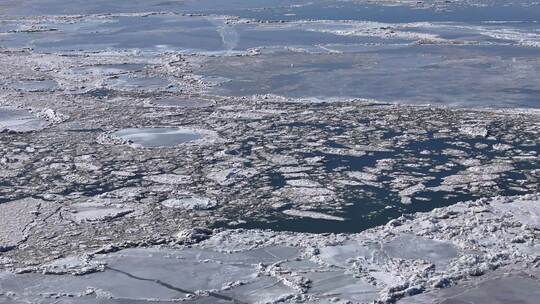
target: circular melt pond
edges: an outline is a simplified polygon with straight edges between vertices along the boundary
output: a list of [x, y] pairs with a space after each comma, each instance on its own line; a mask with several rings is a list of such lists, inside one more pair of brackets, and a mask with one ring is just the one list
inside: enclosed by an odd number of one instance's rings
[[29, 112], [25, 110], [20, 109], [8, 108], [0, 108], [0, 131], [4, 130], [8, 130], [18, 132], [26, 132], [39, 130], [44, 128], [47, 126], [47, 122], [33, 115]]

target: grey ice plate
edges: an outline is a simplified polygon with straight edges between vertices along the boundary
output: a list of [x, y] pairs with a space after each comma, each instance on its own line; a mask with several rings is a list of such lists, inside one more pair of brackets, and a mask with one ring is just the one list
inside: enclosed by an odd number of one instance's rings
[[130, 128], [126, 129], [122, 129], [111, 134], [126, 140], [136, 145], [139, 145], [145, 147], [170, 147], [202, 138], [202, 135], [182, 129], [172, 128]]

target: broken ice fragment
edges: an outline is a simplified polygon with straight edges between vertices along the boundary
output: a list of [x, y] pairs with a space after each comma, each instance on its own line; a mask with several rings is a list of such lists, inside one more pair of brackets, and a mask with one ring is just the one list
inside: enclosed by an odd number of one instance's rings
[[180, 198], [172, 198], [161, 202], [162, 205], [169, 208], [181, 209], [196, 210], [205, 210], [213, 208], [218, 204], [216, 202], [208, 198], [196, 196], [187, 196]]
[[355, 179], [363, 181], [377, 181], [378, 178], [377, 175], [371, 173], [355, 171], [353, 172], [348, 172], [348, 176]]
[[190, 184], [192, 181], [191, 177], [187, 175], [167, 174], [159, 174], [161, 175], [156, 175], [146, 176], [142, 179], [162, 184], [175, 185]]
[[426, 187], [424, 184], [421, 183], [407, 188], [399, 192], [401, 199], [402, 204], [408, 204], [412, 203], [411, 198], [415, 193], [423, 191]]
[[488, 131], [486, 127], [482, 126], [463, 126], [459, 128], [459, 131], [464, 134], [473, 137], [487, 137], [488, 133]]
[[311, 211], [307, 211], [292, 209], [287, 210], [283, 211], [284, 214], [292, 216], [303, 217], [318, 219], [337, 221], [345, 221], [346, 219], [342, 217], [327, 214], [319, 212]]
[[321, 186], [318, 182], [310, 180], [304, 179], [293, 179], [287, 181], [287, 184], [296, 187], [319, 187]]
[[506, 151], [512, 149], [512, 146], [507, 144], [502, 144], [498, 143], [500, 144], [494, 144], [493, 146], [493, 150], [498, 151]]
[[121, 217], [133, 212], [134, 210], [131, 208], [126, 207], [122, 205], [108, 205], [95, 202], [87, 202], [85, 203], [79, 203], [71, 205], [70, 209], [72, 213], [71, 215], [74, 220], [79, 223], [84, 222], [88, 222], [107, 221]]

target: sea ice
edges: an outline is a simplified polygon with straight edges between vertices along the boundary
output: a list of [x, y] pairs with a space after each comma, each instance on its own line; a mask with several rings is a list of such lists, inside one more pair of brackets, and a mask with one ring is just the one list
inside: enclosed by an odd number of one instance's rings
[[205, 210], [210, 209], [216, 206], [217, 204], [216, 202], [210, 199], [205, 197], [193, 196], [185, 196], [187, 197], [175, 198], [171, 198], [161, 202], [162, 205], [169, 208], [187, 209], [192, 210]]

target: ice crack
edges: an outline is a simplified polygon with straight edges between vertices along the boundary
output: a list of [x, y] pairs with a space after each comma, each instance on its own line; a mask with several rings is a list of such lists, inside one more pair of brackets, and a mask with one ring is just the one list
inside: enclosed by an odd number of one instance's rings
[[[124, 271], [119, 269], [114, 268], [109, 266], [105, 266], [105, 269], [119, 273], [124, 275], [130, 278], [138, 280], [152, 282], [171, 290], [191, 295], [195, 295], [198, 294], [194, 291], [183, 289], [172, 285], [162, 281], [158, 279], [152, 279], [140, 277]], [[228, 296], [222, 295], [218, 293], [214, 292], [208, 292], [208, 296], [222, 300], [229, 301], [236, 304], [248, 304], [246, 303]]]

